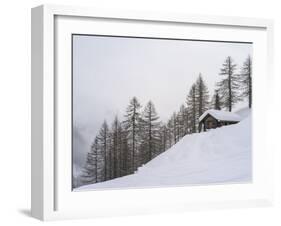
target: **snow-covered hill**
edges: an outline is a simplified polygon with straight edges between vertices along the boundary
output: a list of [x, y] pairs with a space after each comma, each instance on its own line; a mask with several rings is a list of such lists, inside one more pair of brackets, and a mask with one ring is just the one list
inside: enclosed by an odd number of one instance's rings
[[83, 186], [74, 190], [88, 190], [104, 188], [150, 187], [167, 186], [204, 184], [225, 183], [250, 182], [252, 177], [251, 152], [251, 115], [245, 110], [241, 111], [244, 118], [240, 123], [212, 130], [207, 132], [187, 135], [180, 141], [168, 150], [157, 157], [145, 165], [139, 168], [135, 174], [96, 184]]

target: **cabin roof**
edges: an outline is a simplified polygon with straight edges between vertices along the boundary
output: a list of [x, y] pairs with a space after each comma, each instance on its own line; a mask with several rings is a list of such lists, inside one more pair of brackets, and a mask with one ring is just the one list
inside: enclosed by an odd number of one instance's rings
[[226, 111], [218, 110], [211, 109], [204, 112], [199, 118], [199, 122], [201, 122], [208, 114], [215, 118], [216, 119], [220, 121], [224, 121], [239, 122], [241, 119], [239, 115], [235, 113]]

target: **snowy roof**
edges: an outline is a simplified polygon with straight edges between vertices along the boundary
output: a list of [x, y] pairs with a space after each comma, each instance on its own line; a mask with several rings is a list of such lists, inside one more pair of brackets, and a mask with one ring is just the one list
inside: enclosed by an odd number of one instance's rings
[[222, 121], [227, 121], [238, 122], [242, 119], [241, 118], [238, 114], [231, 112], [226, 111], [218, 110], [211, 109], [206, 111], [200, 116], [199, 121], [202, 121], [208, 114], [215, 118], [216, 119]]

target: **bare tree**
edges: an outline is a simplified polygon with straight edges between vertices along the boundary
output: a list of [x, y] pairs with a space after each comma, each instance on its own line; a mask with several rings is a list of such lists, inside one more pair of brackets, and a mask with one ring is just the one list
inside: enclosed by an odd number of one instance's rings
[[147, 152], [147, 160], [149, 161], [157, 154], [160, 147], [160, 123], [158, 120], [159, 118], [156, 111], [154, 104], [150, 100], [145, 107], [143, 114], [142, 121], [143, 142], [145, 144], [145, 148]]
[[90, 150], [87, 154], [86, 162], [82, 173], [82, 180], [83, 184], [97, 183], [98, 179], [98, 141], [96, 138], [94, 142], [91, 146]]
[[104, 166], [103, 170], [104, 176], [104, 180], [108, 180], [109, 178], [109, 174], [110, 158], [108, 158], [109, 146], [109, 132], [108, 125], [106, 121], [104, 121], [97, 137], [98, 140], [100, 144], [101, 151], [103, 154], [103, 166]]
[[212, 107], [216, 110], [221, 110], [221, 102], [220, 98], [221, 100], [218, 90], [215, 90], [215, 92], [212, 99]]
[[113, 122], [110, 134], [111, 143], [110, 146], [110, 152], [112, 156], [111, 155], [112, 166], [110, 170], [111, 174], [111, 178], [115, 178], [119, 175], [120, 159], [120, 147], [119, 136], [121, 136], [121, 134], [119, 134], [119, 129], [120, 123], [117, 116], [115, 116], [115, 118]]
[[130, 102], [127, 108], [124, 122], [125, 128], [127, 132], [128, 137], [127, 138], [130, 152], [132, 156], [131, 163], [131, 170], [133, 173], [136, 169], [136, 153], [137, 153], [140, 140], [140, 132], [141, 126], [140, 128], [141, 119], [140, 110], [141, 106], [136, 97], [133, 97]]
[[209, 105], [209, 92], [207, 86], [204, 81], [202, 77], [202, 74], [200, 73], [198, 78], [196, 82], [196, 100], [198, 107], [198, 117], [200, 117], [207, 109], [208, 111]]
[[235, 73], [237, 65], [233, 63], [233, 59], [229, 56], [228, 56], [223, 64], [221, 69], [220, 72], [221, 77], [222, 75], [222, 79], [221, 81], [217, 83], [218, 88], [221, 98], [221, 103], [223, 107], [227, 109], [231, 112], [234, 105], [239, 101], [240, 101], [239, 92], [239, 75]]
[[198, 115], [197, 111], [198, 107], [196, 100], [196, 84], [193, 84], [191, 88], [187, 97], [187, 104], [189, 112], [187, 113], [191, 116], [189, 118], [191, 130], [192, 133], [196, 133], [197, 131], [197, 127]]
[[244, 97], [248, 98], [248, 105], [250, 109], [252, 106], [252, 61], [251, 56], [248, 56], [244, 63], [240, 73], [241, 87], [242, 91], [241, 96]]

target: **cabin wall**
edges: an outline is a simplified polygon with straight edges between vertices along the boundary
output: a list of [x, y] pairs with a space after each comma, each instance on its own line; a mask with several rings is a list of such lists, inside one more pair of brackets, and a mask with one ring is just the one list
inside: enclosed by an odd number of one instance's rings
[[208, 116], [204, 121], [205, 127], [206, 129], [210, 129], [217, 128], [219, 125], [218, 121], [214, 118], [212, 116]]

